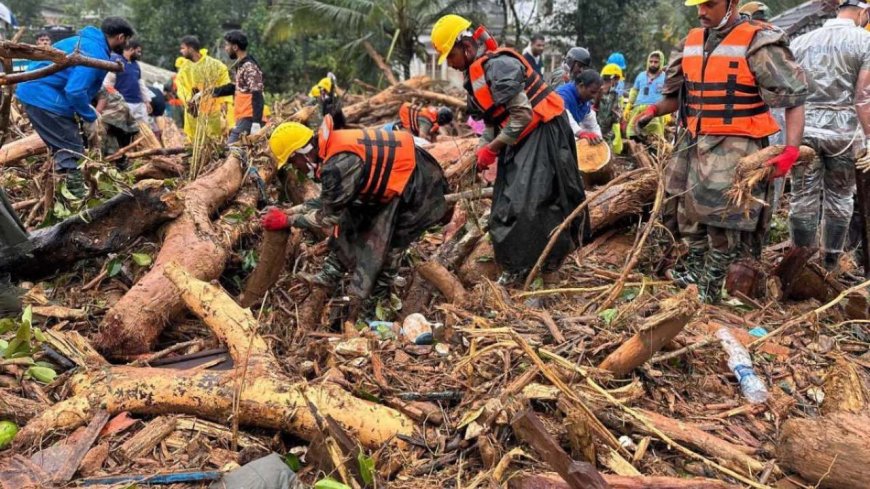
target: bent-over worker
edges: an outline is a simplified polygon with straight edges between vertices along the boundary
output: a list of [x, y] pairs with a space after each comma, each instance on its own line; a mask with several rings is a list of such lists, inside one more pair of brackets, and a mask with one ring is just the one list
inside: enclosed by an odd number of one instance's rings
[[452, 109], [445, 107], [438, 108], [431, 106], [427, 106], [421, 107], [413, 105], [408, 102], [404, 102], [400, 108], [399, 115], [399, 121], [388, 124], [384, 129], [391, 130], [404, 130], [408, 131], [415, 136], [433, 143], [436, 142], [441, 127], [452, 123], [454, 115]]

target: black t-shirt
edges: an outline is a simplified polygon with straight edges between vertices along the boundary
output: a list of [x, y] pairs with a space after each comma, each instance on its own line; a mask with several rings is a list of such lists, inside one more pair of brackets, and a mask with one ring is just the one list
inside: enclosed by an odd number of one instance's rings
[[164, 95], [162, 91], [153, 87], [148, 86], [149, 90], [152, 92], [153, 96], [151, 103], [152, 107], [152, 117], [159, 117], [165, 115], [166, 105], [166, 100]]

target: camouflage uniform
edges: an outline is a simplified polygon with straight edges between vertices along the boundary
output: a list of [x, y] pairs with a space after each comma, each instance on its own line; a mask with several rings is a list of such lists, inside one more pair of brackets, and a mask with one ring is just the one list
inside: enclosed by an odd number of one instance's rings
[[[689, 245], [689, 254], [677, 276], [678, 282], [697, 283], [708, 300], [714, 301], [718, 298], [727, 268], [736, 258], [760, 251], [760, 236], [766, 232], [768, 223], [762, 214], [767, 207], [759, 202], [769, 201], [769, 185], [763, 181], [752, 192], [758, 200], [752, 204], [747, 214], [730, 204], [725, 192], [731, 187], [737, 160], [756, 152], [769, 144], [767, 138], [756, 139], [739, 136], [716, 136], [702, 135], [695, 140], [688, 131], [682, 130], [674, 157], [666, 171], [666, 190], [677, 202], [677, 220], [680, 234]], [[781, 30], [771, 28], [758, 31], [747, 52], [748, 65], [758, 83], [760, 95], [767, 105], [773, 108], [797, 107], [804, 103], [808, 89], [805, 75], [788, 48], [786, 36]], [[672, 54], [663, 93], [667, 97], [678, 97], [684, 85], [682, 66], [684, 40]], [[710, 53], [731, 30], [732, 26], [722, 30], [708, 30], [705, 52]]]
[[98, 92], [97, 99], [104, 99], [106, 104], [100, 115], [104, 127], [106, 131], [106, 136], [103, 140], [101, 149], [104, 155], [111, 155], [132, 142], [132, 136], [139, 132], [139, 127], [122, 95], [114, 89], [108, 90], [104, 87]]
[[792, 195], [789, 219], [792, 239], [796, 246], [817, 247], [817, 231], [822, 213], [822, 245], [825, 252], [825, 266], [834, 268], [843, 250], [854, 206], [855, 181], [855, 161], [864, 149], [864, 138], [859, 126], [855, 104], [867, 104], [867, 94], [855, 94], [859, 72], [870, 70], [870, 33], [846, 19], [830, 19], [821, 28], [793, 39], [792, 46], [796, 59], [814, 81], [807, 102], [806, 125], [803, 143], [813, 148], [818, 156], [812, 163], [796, 167], [792, 172]]
[[444, 196], [449, 188], [441, 168], [430, 154], [420, 148], [416, 148], [416, 167], [402, 195], [385, 204], [364, 204], [356, 199], [364, 184], [364, 161], [355, 154], [341, 153], [324, 162], [321, 170], [322, 186], [320, 198], [305, 203], [304, 211], [291, 217], [293, 226], [308, 229], [329, 229], [333, 237], [330, 241], [330, 255], [327, 259], [321, 277], [326, 286], [336, 285], [346, 270], [353, 271], [348, 295], [361, 299], [369, 298], [376, 285], [385, 286], [395, 274], [403, 251], [428, 228], [440, 221], [446, 213], [447, 205]]
[[619, 123], [622, 111], [620, 105], [620, 97], [615, 85], [607, 93], [602, 96], [598, 104], [597, 115], [598, 123], [600, 127], [604, 138], [608, 139], [613, 136], [613, 125]]

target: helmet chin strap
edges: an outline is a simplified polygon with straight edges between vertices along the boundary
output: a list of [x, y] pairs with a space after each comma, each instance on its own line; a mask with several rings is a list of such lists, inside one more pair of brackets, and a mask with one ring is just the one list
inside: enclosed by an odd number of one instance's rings
[[730, 19], [732, 14], [732, 4], [734, 0], [729, 0], [727, 7], [727, 14], [714, 29], [719, 30], [726, 26]]

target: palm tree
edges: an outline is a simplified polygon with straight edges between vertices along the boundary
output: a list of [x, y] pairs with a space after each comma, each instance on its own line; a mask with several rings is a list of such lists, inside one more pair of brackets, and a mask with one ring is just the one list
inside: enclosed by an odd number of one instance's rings
[[463, 12], [468, 13], [478, 1], [458, 0], [286, 0], [273, 4], [271, 23], [267, 31], [269, 39], [278, 41], [310, 35], [329, 35], [347, 39], [349, 48], [357, 52], [364, 52], [380, 67], [383, 63], [383, 53], [400, 64], [404, 77], [410, 76], [410, 62], [416, 52], [422, 54], [425, 48], [419, 41], [420, 34], [426, 34], [437, 19], [446, 13]]

